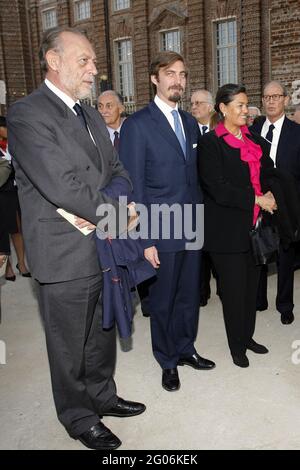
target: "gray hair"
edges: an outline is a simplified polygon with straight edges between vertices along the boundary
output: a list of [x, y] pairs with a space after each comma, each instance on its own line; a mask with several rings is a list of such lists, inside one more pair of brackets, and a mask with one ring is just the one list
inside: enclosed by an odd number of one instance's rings
[[259, 108], [255, 106], [249, 105], [248, 108], [248, 110], [253, 109], [257, 111], [259, 117], [260, 115], [261, 117], [261, 112]]
[[265, 89], [271, 84], [279, 86], [282, 90], [282, 94], [285, 96], [288, 96], [288, 91], [285, 85], [280, 82], [276, 80], [272, 80], [265, 84], [263, 88], [263, 94], [265, 93]]
[[60, 27], [57, 27], [47, 30], [44, 34], [40, 45], [39, 54], [40, 65], [42, 70], [48, 72], [48, 65], [46, 59], [46, 55], [49, 50], [53, 50], [57, 52], [62, 52], [62, 46], [60, 38], [61, 34], [65, 32], [69, 32], [75, 34], [86, 37], [85, 33], [77, 28], [73, 28], [64, 26]]
[[99, 95], [98, 99], [102, 96], [111, 95], [115, 97], [122, 106], [124, 106], [124, 99], [121, 94], [114, 90], [105, 90]]
[[211, 93], [207, 90], [203, 88], [201, 89], [197, 89], [192, 92], [191, 96], [195, 93], [202, 92], [206, 94], [207, 96], [207, 100], [209, 103], [209, 104], [213, 105], [213, 98]]

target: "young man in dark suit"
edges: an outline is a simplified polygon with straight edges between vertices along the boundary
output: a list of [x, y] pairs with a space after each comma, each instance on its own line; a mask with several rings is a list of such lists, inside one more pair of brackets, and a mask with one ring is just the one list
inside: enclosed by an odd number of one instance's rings
[[[178, 109], [178, 104], [185, 90], [187, 74], [183, 58], [177, 52], [161, 52], [153, 61], [150, 68], [151, 81], [156, 93], [154, 100], [146, 107], [126, 119], [121, 129], [120, 158], [132, 178], [135, 202], [146, 206], [149, 214], [156, 203], [169, 208], [176, 203], [182, 211], [186, 203], [195, 209], [197, 204], [201, 204], [202, 198], [197, 172], [197, 145], [199, 137], [199, 128], [195, 119], [189, 114]], [[154, 356], [162, 369], [162, 387], [168, 391], [178, 390], [180, 386], [177, 365], [188, 365], [197, 369], [211, 369], [215, 366], [213, 362], [200, 357], [197, 352], [194, 345], [197, 333], [199, 309], [199, 293], [200, 249], [188, 250], [186, 245], [187, 241], [184, 236], [178, 238], [174, 237], [175, 223], [171, 221], [169, 238], [164, 239], [161, 227], [165, 220], [163, 215], [159, 222], [160, 231], [156, 239], [143, 239], [145, 257], [157, 270], [156, 280], [151, 284], [149, 291], [152, 346]], [[149, 235], [155, 222], [153, 218], [149, 217]]]
[[[285, 114], [285, 109], [289, 103], [289, 98], [286, 89], [280, 82], [272, 81], [267, 84], [264, 88], [262, 101], [265, 109], [266, 117], [261, 119], [250, 128], [258, 133], [267, 140], [270, 146], [270, 155], [273, 160], [276, 167], [290, 173], [295, 179], [298, 194], [300, 195], [300, 125], [287, 118]], [[293, 299], [294, 275], [295, 244], [291, 243], [287, 249], [281, 243], [278, 261], [278, 274], [276, 306], [281, 315], [281, 322], [284, 324], [291, 324], [294, 320], [294, 315], [293, 310], [294, 306]], [[264, 266], [261, 273], [257, 302], [257, 309], [262, 311], [268, 308], [267, 293], [267, 266]]]
[[[115, 330], [102, 330], [102, 279], [93, 232], [85, 236], [58, 213], [56, 208], [61, 208], [77, 216], [77, 227], [94, 229], [101, 217], [95, 214], [102, 204], [109, 205], [112, 214], [123, 212], [127, 223], [127, 208], [104, 194], [101, 190], [116, 178], [122, 178], [130, 188], [130, 181], [112, 146], [103, 121], [97, 110], [79, 102], [89, 96], [97, 72], [95, 63], [96, 57], [92, 46], [83, 33], [75, 29], [65, 28], [56, 28], [45, 33], [40, 50], [41, 65], [46, 73], [45, 81], [38, 90], [11, 106], [8, 117], [9, 149], [13, 156], [22, 212], [23, 231], [30, 269], [33, 277], [37, 280], [40, 309], [44, 321], [53, 392], [58, 418], [72, 438], [79, 439], [88, 449], [109, 450], [119, 447], [121, 442], [99, 419], [103, 416], [134, 416], [146, 410], [143, 404], [125, 401], [117, 396], [113, 376], [115, 365]], [[121, 232], [128, 227], [119, 227]]]

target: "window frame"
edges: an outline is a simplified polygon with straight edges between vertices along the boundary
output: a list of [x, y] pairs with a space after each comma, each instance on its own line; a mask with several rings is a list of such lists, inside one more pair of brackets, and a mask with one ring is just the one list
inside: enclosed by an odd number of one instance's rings
[[[159, 31], [159, 49], [161, 52], [171, 50], [180, 54], [182, 54], [182, 33], [180, 28], [178, 27], [173, 27], [175, 28], [171, 28], [162, 30]], [[176, 33], [174, 32], [178, 32], [179, 38], [179, 51], [174, 49], [164, 49], [163, 46], [164, 39], [164, 35], [170, 33]]]
[[[112, 0], [112, 11], [115, 13], [122, 12], [131, 8], [132, 4], [131, 5], [131, 0]], [[119, 7], [118, 9], [116, 6], [116, 2], [118, 1], [128, 1], [129, 5], [130, 6]]]
[[[81, 21], [85, 21], [91, 19], [92, 13], [92, 4], [91, 0], [74, 0], [73, 4], [74, 22], [76, 23]], [[79, 18], [77, 15], [77, 12], [80, 11], [76, 8], [81, 4], [79, 3], [83, 3], [84, 2], [88, 2], [89, 4], [89, 16], [83, 18]]]
[[[131, 111], [135, 110], [136, 97], [135, 88], [134, 64], [133, 57], [133, 40], [131, 36], [126, 37], [116, 38], [114, 41], [114, 62], [116, 89], [123, 97], [124, 101], [124, 105], [127, 111]], [[126, 41], [130, 41], [131, 45], [131, 77], [127, 78], [132, 84], [132, 95], [128, 95], [128, 96], [124, 94], [124, 90], [122, 91], [120, 70], [120, 66], [122, 63], [119, 59], [119, 44]]]
[[[239, 79], [238, 43], [238, 24], [237, 17], [233, 16], [229, 16], [231, 17], [221, 18], [213, 21], [213, 26], [212, 30], [213, 34], [213, 78], [214, 90], [216, 90], [225, 83], [238, 83]], [[225, 23], [229, 23], [231, 22], [235, 23], [235, 43], [228, 43], [222, 46], [218, 46], [217, 42], [218, 26]], [[226, 62], [227, 70], [227, 78], [224, 82], [219, 84], [219, 79], [218, 52], [220, 49], [227, 50], [227, 64]], [[229, 66], [230, 60], [228, 53], [229, 49], [235, 51], [235, 76], [234, 78], [230, 75], [231, 73]], [[228, 29], [227, 31], [227, 39], [228, 37]]]
[[[43, 31], [46, 31], [57, 26], [58, 24], [57, 12], [57, 8], [55, 6], [51, 6], [53, 7], [46, 8], [42, 10], [41, 11], [42, 27]], [[56, 24], [54, 25], [52, 25], [46, 28], [45, 21], [45, 16], [44, 14], [51, 11], [55, 12]]]

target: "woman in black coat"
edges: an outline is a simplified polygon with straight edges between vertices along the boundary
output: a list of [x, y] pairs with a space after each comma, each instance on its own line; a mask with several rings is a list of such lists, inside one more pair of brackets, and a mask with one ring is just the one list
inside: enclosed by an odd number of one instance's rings
[[251, 133], [246, 125], [248, 110], [248, 102], [245, 87], [228, 83], [219, 89], [216, 98], [215, 110], [219, 113], [221, 121], [215, 129], [202, 137], [199, 146], [199, 175], [204, 193], [204, 248], [210, 255], [218, 276], [222, 304], [229, 347], [235, 364], [245, 368], [250, 364], [246, 355], [247, 348], [259, 354], [267, 353], [268, 349], [253, 340], [256, 312], [256, 297], [260, 268], [255, 265], [250, 248], [249, 232], [257, 220], [260, 210], [265, 210], [271, 213], [277, 208], [275, 200], [271, 192], [262, 195], [261, 184], [265, 169], [274, 166], [269, 154], [267, 143], [259, 136]]

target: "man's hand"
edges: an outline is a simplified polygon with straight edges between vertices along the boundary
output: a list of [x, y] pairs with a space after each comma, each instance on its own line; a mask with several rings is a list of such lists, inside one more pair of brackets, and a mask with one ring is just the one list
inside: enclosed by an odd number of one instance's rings
[[90, 222], [82, 218], [76, 216], [75, 218], [75, 222], [76, 226], [77, 226], [82, 229], [82, 228], [86, 228], [85, 227], [92, 231], [93, 230], [97, 227]]
[[158, 255], [158, 252], [155, 246], [153, 246], [144, 250], [144, 256], [152, 265], [155, 269], [159, 268], [160, 262]]

